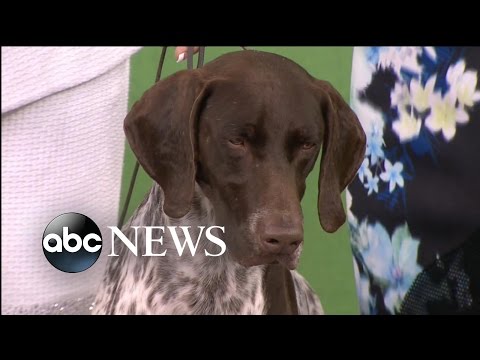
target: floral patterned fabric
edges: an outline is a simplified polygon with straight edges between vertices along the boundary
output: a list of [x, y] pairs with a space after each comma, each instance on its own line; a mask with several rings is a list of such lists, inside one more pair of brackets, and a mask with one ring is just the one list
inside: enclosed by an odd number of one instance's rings
[[[480, 83], [478, 79], [480, 68], [480, 48], [436, 47], [369, 47], [354, 49], [351, 95], [351, 105], [361, 122], [367, 136], [366, 154], [357, 176], [347, 190], [348, 221], [350, 226], [356, 282], [362, 314], [400, 314], [408, 293], [410, 299], [426, 299], [421, 286], [413, 286], [420, 275], [429, 277], [436, 266], [445, 269], [444, 259], [465, 246], [467, 240], [478, 245], [480, 238], [471, 238], [480, 228]], [[461, 281], [448, 281], [448, 268], [438, 284], [462, 294], [462, 301], [456, 301], [454, 296], [439, 295], [421, 306], [423, 313], [428, 313], [435, 302], [448, 302], [450, 310], [467, 308], [477, 302], [475, 290], [480, 261], [475, 265], [460, 263], [455, 265], [462, 274]]]

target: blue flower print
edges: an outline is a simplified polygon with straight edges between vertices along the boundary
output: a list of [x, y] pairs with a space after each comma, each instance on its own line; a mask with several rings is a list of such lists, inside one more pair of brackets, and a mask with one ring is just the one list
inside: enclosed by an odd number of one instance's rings
[[389, 192], [393, 192], [396, 186], [403, 187], [404, 185], [404, 180], [402, 176], [403, 166], [402, 162], [396, 162], [393, 166], [389, 160], [385, 159], [384, 165], [385, 167], [385, 172], [381, 173], [380, 176], [381, 180], [389, 183]]
[[400, 312], [401, 303], [416, 277], [422, 270], [417, 261], [419, 241], [411, 236], [406, 223], [396, 228], [391, 238], [382, 223], [368, 224], [366, 220], [357, 227], [350, 223], [353, 235], [352, 244], [356, 260], [368, 273], [361, 275], [356, 273], [357, 285], [363, 313], [371, 313], [370, 306], [375, 303], [370, 293], [367, 300], [366, 290], [370, 288], [369, 280], [380, 287], [384, 295], [384, 305], [391, 314]]
[[372, 126], [371, 132], [367, 136], [366, 152], [366, 156], [370, 156], [371, 160], [371, 164], [372, 166], [376, 164], [378, 160], [384, 158], [384, 152], [382, 148], [384, 144], [382, 131], [376, 126]]
[[371, 195], [373, 191], [374, 192], [378, 193], [378, 186], [379, 178], [376, 176], [372, 177], [371, 173], [369, 174], [367, 174], [366, 185], [365, 183], [365, 188], [368, 189], [368, 195]]
[[364, 180], [364, 178], [367, 178], [372, 176], [372, 174], [369, 168], [369, 159], [367, 158], [365, 158], [362, 163], [358, 171], [358, 175], [360, 180], [363, 184]]

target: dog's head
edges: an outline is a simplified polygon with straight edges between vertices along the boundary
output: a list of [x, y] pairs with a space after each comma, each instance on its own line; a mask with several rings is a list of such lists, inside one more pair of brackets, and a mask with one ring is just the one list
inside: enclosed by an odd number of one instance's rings
[[164, 211], [169, 217], [180, 218], [190, 211], [196, 180], [213, 205], [218, 225], [225, 226], [227, 249], [238, 262], [246, 266], [280, 262], [293, 270], [297, 265], [303, 239], [303, 220], [300, 202], [304, 194], [306, 178], [314, 166], [321, 148], [322, 154], [318, 191], [318, 208], [321, 226], [328, 232], [335, 232], [346, 220], [340, 194], [353, 178], [364, 157], [365, 135], [356, 116], [339, 94], [329, 83], [312, 78], [306, 71], [292, 61], [274, 54], [255, 51], [241, 51], [221, 56], [200, 69], [179, 72], [153, 85], [133, 107], [125, 121], [126, 136], [139, 161], [146, 171], [162, 188], [165, 194]]

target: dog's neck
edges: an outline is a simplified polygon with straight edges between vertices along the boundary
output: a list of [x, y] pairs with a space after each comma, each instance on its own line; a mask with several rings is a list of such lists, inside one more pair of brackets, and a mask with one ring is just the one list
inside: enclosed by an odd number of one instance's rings
[[[145, 236], [138, 236], [138, 257], [128, 256], [128, 267], [134, 274], [145, 275], [153, 271], [157, 274], [154, 281], [159, 281], [155, 286], [163, 298], [155, 300], [164, 304], [171, 304], [170, 312], [187, 313], [215, 313], [222, 312], [231, 314], [238, 313], [263, 313], [265, 308], [263, 282], [265, 266], [247, 268], [237, 263], [229, 254], [228, 249], [222, 256], [205, 256], [205, 250], [212, 254], [219, 254], [220, 247], [205, 238], [205, 230], [211, 226], [216, 226], [214, 211], [209, 201], [203, 194], [197, 184], [191, 211], [181, 219], [174, 219], [167, 216], [162, 210], [164, 194], [156, 183], [145, 200], [136, 211], [123, 231], [131, 239], [134, 235], [132, 226], [164, 226], [166, 231], [168, 226], [190, 226], [189, 230], [194, 246], [198, 238], [201, 227], [205, 227], [193, 257], [187, 244], [181, 257], [170, 234], [167, 230], [163, 235], [163, 244], [154, 241], [152, 248], [154, 254], [159, 254], [167, 250], [164, 257], [143, 257], [145, 250]], [[181, 245], [186, 241], [183, 232], [178, 228], [177, 234]]]

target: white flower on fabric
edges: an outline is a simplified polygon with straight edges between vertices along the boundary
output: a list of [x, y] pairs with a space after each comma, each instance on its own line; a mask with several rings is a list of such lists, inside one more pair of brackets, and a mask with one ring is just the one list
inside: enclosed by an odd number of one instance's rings
[[371, 239], [372, 233], [372, 229], [364, 219], [357, 228], [352, 230], [352, 246], [361, 253], [367, 250], [369, 246], [369, 239]]
[[418, 80], [414, 79], [410, 82], [411, 101], [414, 106], [419, 112], [423, 112], [430, 108], [430, 100], [434, 92], [434, 88], [436, 81], [436, 75], [433, 75], [426, 83], [424, 88]]
[[464, 60], [461, 60], [454, 65], [450, 66], [448, 70], [447, 71], [446, 78], [447, 82], [450, 86], [454, 86], [458, 80], [463, 74], [465, 71], [465, 67], [466, 65]]
[[[396, 228], [391, 238], [383, 225], [378, 222], [372, 225], [368, 224], [365, 220], [360, 226], [352, 244], [359, 253], [365, 264], [367, 270], [371, 276], [373, 282], [380, 286], [384, 292], [384, 302], [387, 309], [392, 313], [398, 313], [402, 302], [415, 279], [422, 270], [417, 263], [418, 249], [420, 243], [418, 239], [413, 238], [406, 223]], [[361, 299], [365, 306], [363, 310], [367, 311], [366, 305], [370, 305], [370, 295], [365, 291], [371, 286], [364, 281], [361, 282], [363, 276], [354, 268], [357, 284], [357, 290]], [[367, 280], [368, 276], [363, 278]]]
[[347, 187], [346, 194], [346, 202], [347, 210], [350, 210], [351, 208], [352, 202], [352, 198], [351, 194], [348, 189]]
[[[381, 223], [377, 222], [374, 225], [366, 224], [368, 230], [363, 232], [364, 237], [367, 234], [368, 238], [362, 240], [367, 242], [367, 246], [360, 250], [364, 262], [369, 272], [373, 276], [377, 283], [387, 287], [391, 276], [391, 269], [393, 261], [393, 255], [392, 246], [389, 234]], [[365, 220], [362, 224], [366, 222]]]
[[380, 133], [383, 137], [383, 129], [385, 125], [383, 118], [383, 114], [365, 102], [359, 101], [357, 97], [352, 98], [352, 108], [355, 112], [364, 130], [367, 135], [373, 132]]
[[398, 50], [392, 47], [389, 47], [387, 51], [382, 53], [383, 54], [379, 54], [379, 58], [378, 65], [379, 67], [385, 69], [383, 68], [393, 67], [393, 64], [395, 61], [397, 51]]
[[385, 123], [380, 112], [374, 109], [374, 108], [359, 101], [355, 101], [355, 97], [352, 103], [352, 107], [355, 111], [365, 133], [367, 138], [366, 153], [366, 157], [370, 157], [370, 165], [372, 166], [376, 164], [379, 159], [383, 159], [384, 155], [383, 148], [384, 144], [383, 137], [383, 131]]
[[391, 93], [390, 97], [391, 101], [391, 106], [393, 107], [397, 106], [400, 110], [404, 108], [408, 105], [410, 104], [410, 95], [408, 87], [403, 82], [401, 83], [397, 82], [392, 92]]
[[400, 72], [403, 68], [404, 69], [417, 74], [422, 71], [422, 65], [418, 61], [418, 55], [421, 53], [422, 49], [421, 47], [402, 47], [398, 48], [392, 47], [385, 52], [382, 52], [379, 56], [379, 68], [392, 68], [398, 76]]
[[451, 87], [451, 91], [455, 92], [456, 97], [461, 105], [470, 107], [474, 105], [474, 103], [480, 101], [480, 91], [476, 91], [478, 77], [477, 71], [470, 71], [472, 70], [465, 71], [465, 61], [461, 60], [454, 65], [449, 67], [447, 72], [446, 77], [448, 83]]
[[393, 192], [397, 184], [401, 189], [404, 185], [404, 180], [402, 176], [403, 166], [402, 162], [396, 162], [393, 166], [388, 159], [385, 159], [384, 166], [385, 164], [385, 172], [380, 174], [380, 178], [385, 182], [389, 182], [389, 192]]
[[368, 173], [366, 179], [366, 183], [364, 186], [368, 191], [367, 195], [371, 195], [373, 191], [374, 192], [378, 193], [378, 186], [379, 178], [376, 176], [372, 176], [371, 173], [369, 175]]
[[363, 184], [364, 181], [364, 178], [367, 177], [367, 178], [372, 176], [372, 174], [369, 168], [369, 159], [367, 158], [365, 158], [360, 167], [358, 171], [358, 175], [360, 180]]
[[371, 164], [372, 166], [376, 164], [378, 160], [384, 158], [384, 152], [382, 148], [384, 144], [383, 135], [383, 127], [378, 126], [372, 122], [371, 125], [370, 130], [367, 134], [367, 139], [366, 150], [365, 155], [371, 157]]
[[365, 276], [361, 275], [358, 268], [357, 262], [353, 259], [354, 274], [356, 282], [357, 293], [359, 301], [361, 313], [363, 315], [370, 315], [373, 307], [373, 300], [370, 295], [370, 284], [369, 279]]
[[384, 302], [387, 309], [394, 313], [399, 313], [402, 302], [415, 279], [422, 270], [417, 261], [419, 241], [411, 236], [407, 224], [397, 228], [392, 236], [393, 262], [391, 272], [390, 285], [385, 293]]
[[435, 47], [424, 47], [423, 49], [427, 54], [433, 61], [436, 61], [437, 57], [436, 52], [434, 48]]
[[355, 64], [352, 68], [351, 81], [350, 96], [351, 102], [355, 98], [357, 93], [363, 90], [370, 84], [372, 77], [373, 73], [376, 68], [376, 64], [370, 62], [368, 54], [369, 54], [371, 47], [355, 47], [353, 51], [353, 60]]
[[422, 52], [422, 47], [402, 47], [400, 51], [400, 58], [402, 62], [402, 66], [401, 67], [407, 70], [415, 73], [419, 73], [422, 71], [422, 67], [419, 63], [418, 59], [418, 55]]
[[352, 197], [347, 187], [346, 194], [346, 200], [347, 210], [348, 222], [350, 227], [357, 227], [358, 225], [357, 219], [356, 218], [351, 209], [352, 203]]
[[402, 143], [412, 140], [418, 137], [420, 132], [422, 123], [420, 118], [419, 120], [414, 116], [405, 111], [400, 111], [400, 118], [392, 123], [392, 127], [394, 131], [397, 135]]
[[460, 104], [466, 106], [470, 107], [474, 105], [474, 103], [480, 101], [480, 91], [475, 91], [477, 84], [477, 72], [471, 71], [467, 71], [461, 78], [458, 82], [456, 90], [458, 100]]
[[456, 124], [458, 123], [463, 124], [469, 122], [469, 114], [462, 108], [456, 108], [456, 98], [454, 92], [449, 92], [442, 98], [439, 93], [435, 93], [432, 97], [431, 106], [431, 114], [426, 118], [425, 123], [426, 127], [434, 133], [441, 131], [446, 141], [452, 140], [456, 132]]

